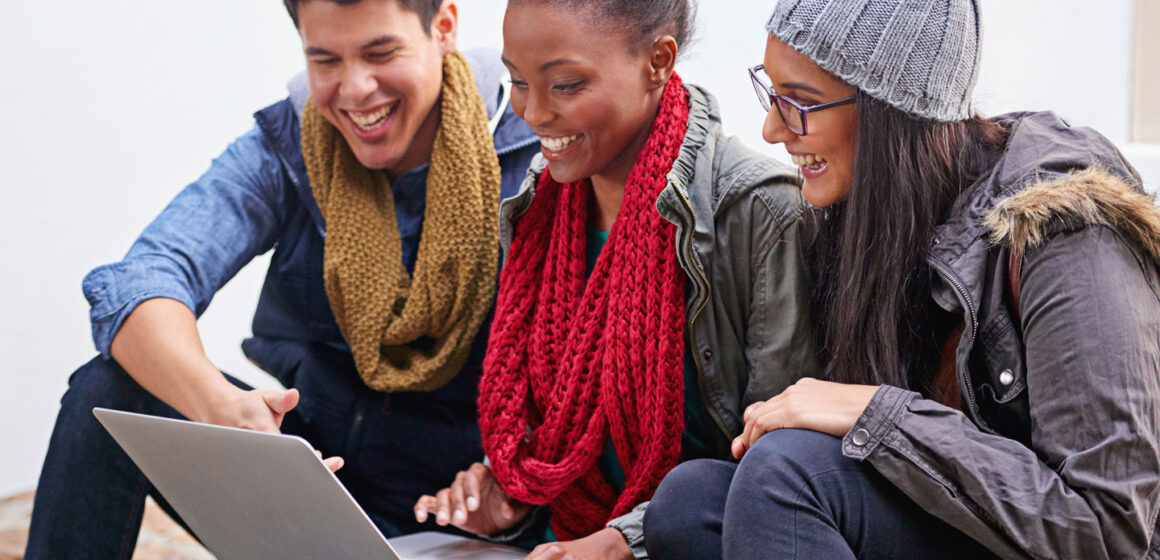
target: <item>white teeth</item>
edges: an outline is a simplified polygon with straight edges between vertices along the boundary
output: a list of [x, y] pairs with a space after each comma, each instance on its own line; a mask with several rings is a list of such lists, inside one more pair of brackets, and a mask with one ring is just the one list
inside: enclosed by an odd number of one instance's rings
[[579, 134], [566, 137], [552, 137], [540, 136], [539, 138], [542, 145], [551, 151], [560, 151], [566, 148], [572, 142], [579, 138]]
[[823, 158], [815, 154], [803, 155], [791, 154], [791, 159], [794, 165], [815, 168], [819, 168], [828, 161]]
[[378, 127], [391, 113], [396, 105], [391, 104], [373, 112], [363, 113], [361, 112], [347, 111], [347, 113], [357, 126], [365, 131], [371, 131]]

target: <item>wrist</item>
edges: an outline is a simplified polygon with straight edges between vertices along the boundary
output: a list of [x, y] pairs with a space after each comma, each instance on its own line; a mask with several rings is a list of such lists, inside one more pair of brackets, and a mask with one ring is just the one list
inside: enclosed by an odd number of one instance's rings
[[187, 390], [180, 392], [183, 396], [181, 407], [174, 407], [191, 421], [214, 424], [229, 424], [228, 419], [224, 417], [222, 411], [228, 407], [227, 403], [235, 401], [246, 391], [236, 386], [209, 363], [212, 373], [208, 370], [194, 377], [195, 381], [189, 384]]
[[635, 557], [626, 538], [620, 530], [614, 527], [606, 527], [592, 536], [599, 536], [605, 554], [602, 556], [605, 558], [625, 560], [631, 560]]

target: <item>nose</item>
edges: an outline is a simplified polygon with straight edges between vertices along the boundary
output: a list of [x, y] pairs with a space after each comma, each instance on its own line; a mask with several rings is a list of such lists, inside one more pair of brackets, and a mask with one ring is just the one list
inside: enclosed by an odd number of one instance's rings
[[783, 143], [797, 137], [786, 125], [776, 107], [772, 107], [767, 113], [763, 123], [762, 134], [763, 139], [768, 143], [772, 144]]
[[359, 63], [351, 63], [344, 66], [338, 90], [340, 97], [347, 100], [360, 101], [371, 95], [378, 87], [374, 74], [369, 66]]
[[551, 113], [545, 100], [534, 92], [530, 91], [525, 91], [518, 95], [514, 91], [512, 97], [512, 102], [513, 108], [529, 126], [535, 128], [547, 124], [552, 118]]

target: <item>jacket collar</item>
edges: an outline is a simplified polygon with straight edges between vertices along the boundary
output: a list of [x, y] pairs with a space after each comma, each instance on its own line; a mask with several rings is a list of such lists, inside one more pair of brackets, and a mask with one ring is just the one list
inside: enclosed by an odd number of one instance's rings
[[688, 196], [692, 182], [697, 174], [697, 164], [700, 154], [706, 147], [706, 142], [711, 132], [720, 128], [720, 117], [716, 102], [708, 92], [694, 84], [686, 83], [685, 87], [689, 94], [689, 115], [687, 121], [687, 130], [672, 168], [666, 177], [671, 187]]

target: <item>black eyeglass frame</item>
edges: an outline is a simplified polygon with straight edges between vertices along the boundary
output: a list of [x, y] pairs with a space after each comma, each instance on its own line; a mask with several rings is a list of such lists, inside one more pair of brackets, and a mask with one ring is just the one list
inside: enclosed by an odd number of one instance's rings
[[[748, 69], [749, 74], [756, 94], [762, 107], [768, 112], [773, 106], [777, 107], [778, 113], [788, 129], [798, 135], [804, 137], [807, 133], [807, 116], [810, 112], [814, 112], [855, 102], [856, 97], [852, 96], [834, 101], [806, 106], [790, 98], [775, 92], [772, 86], [767, 84], [758, 76], [758, 72], [764, 70], [764, 64], [758, 64]], [[785, 103], [798, 111], [802, 129], [797, 131], [787, 118], [785, 112], [786, 108]]]

